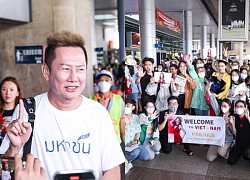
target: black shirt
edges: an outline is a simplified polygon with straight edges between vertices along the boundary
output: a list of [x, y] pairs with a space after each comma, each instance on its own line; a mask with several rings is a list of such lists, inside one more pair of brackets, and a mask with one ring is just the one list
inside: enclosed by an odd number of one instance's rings
[[15, 109], [11, 109], [13, 110], [4, 110], [2, 117], [4, 118], [5, 117], [9, 117], [10, 118], [13, 114]]

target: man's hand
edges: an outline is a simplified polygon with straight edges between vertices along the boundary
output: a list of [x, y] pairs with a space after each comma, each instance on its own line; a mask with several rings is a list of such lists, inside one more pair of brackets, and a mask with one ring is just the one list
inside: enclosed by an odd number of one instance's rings
[[144, 76], [146, 72], [143, 72], [143, 69], [140, 65], [138, 68], [138, 72], [137, 76], [140, 78]]
[[13, 149], [20, 148], [28, 141], [28, 140], [31, 134], [32, 130], [31, 124], [28, 122], [24, 122], [24, 112], [25, 110], [24, 105], [22, 100], [20, 98], [19, 103], [19, 118], [11, 123], [9, 125], [7, 128], [7, 132], [10, 142], [10, 148], [15, 148]]
[[18, 153], [17, 155], [16, 153], [15, 158], [15, 179], [18, 180], [46, 180], [46, 176], [45, 171], [41, 166], [40, 160], [36, 158], [32, 157], [34, 156], [30, 154], [27, 155], [26, 161], [26, 165], [27, 166], [23, 167], [23, 163], [21, 158]]

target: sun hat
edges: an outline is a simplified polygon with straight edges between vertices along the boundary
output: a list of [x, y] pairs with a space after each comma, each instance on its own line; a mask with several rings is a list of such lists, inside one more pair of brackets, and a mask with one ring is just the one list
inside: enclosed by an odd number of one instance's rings
[[125, 57], [125, 63], [126, 65], [130, 65], [133, 66], [137, 64], [137, 63], [133, 56], [131, 55], [129, 55]]
[[231, 67], [230, 63], [226, 60], [222, 59], [218, 59], [214, 61], [213, 60], [212, 67], [216, 72], [220, 71], [218, 70], [218, 66], [219, 62], [224, 62], [226, 65], [226, 72], [229, 74], [230, 73], [232, 68]]

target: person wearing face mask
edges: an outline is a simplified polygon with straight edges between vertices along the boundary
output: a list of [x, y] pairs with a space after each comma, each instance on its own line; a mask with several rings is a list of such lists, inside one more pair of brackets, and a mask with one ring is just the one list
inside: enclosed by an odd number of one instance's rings
[[239, 65], [240, 65], [238, 61], [232, 61], [231, 66], [233, 71], [234, 70], [239, 70]]
[[[158, 126], [160, 133], [160, 140], [162, 149], [160, 150], [164, 153], [169, 154], [171, 151], [172, 153], [172, 144], [170, 143], [168, 143], [168, 120], [170, 123], [173, 119], [175, 114], [176, 115], [184, 115], [184, 113], [182, 111], [178, 110], [178, 98], [174, 96], [170, 96], [167, 100], [168, 106], [168, 110], [167, 110], [160, 112], [159, 124]], [[190, 145], [185, 143], [184, 144], [184, 150], [183, 150], [187, 155], [191, 156], [193, 155], [193, 151], [190, 150]]]
[[240, 76], [242, 80], [242, 82], [245, 82], [245, 80], [248, 76], [248, 72], [249, 68], [247, 65], [244, 65], [240, 67]]
[[229, 154], [229, 151], [236, 134], [235, 123], [232, 111], [232, 104], [230, 100], [226, 98], [224, 100], [223, 98], [220, 108], [220, 115], [224, 117], [225, 123], [225, 142], [223, 146], [210, 145], [210, 146], [207, 153], [206, 158], [209, 161], [214, 161], [217, 157], [219, 155], [224, 158], [227, 159]]
[[241, 100], [240, 100], [236, 102], [235, 106], [235, 110], [236, 114], [234, 115], [235, 119], [236, 137], [236, 143], [235, 145], [230, 151], [228, 159], [228, 164], [233, 165], [237, 163], [241, 156], [244, 156], [242, 157], [250, 162], [250, 157], [250, 121], [249, 112], [247, 108], [247, 106], [245, 102]]
[[128, 163], [127, 167], [125, 167], [127, 171], [126, 172], [132, 167], [132, 163], [135, 159], [139, 159], [140, 160], [145, 161], [149, 160], [149, 154], [145, 148], [144, 146], [140, 145], [139, 140], [140, 136], [141, 128], [139, 121], [139, 116], [134, 113], [136, 109], [136, 102], [132, 99], [126, 99], [125, 102], [125, 121], [121, 121], [121, 132], [123, 140], [125, 143], [125, 158], [127, 159]]
[[200, 58], [198, 58], [195, 63], [195, 68], [197, 69], [203, 67], [204, 67], [204, 61]]
[[155, 108], [153, 101], [148, 100], [144, 108], [145, 108], [146, 113], [141, 113], [139, 116], [139, 120], [141, 127], [140, 139], [140, 143], [145, 147], [149, 154], [149, 160], [150, 160], [154, 159], [155, 155], [155, 154], [159, 154], [161, 147], [161, 145], [159, 141], [158, 119], [158, 115], [159, 113]]
[[101, 70], [97, 75], [96, 78], [99, 91], [97, 92], [93, 95], [89, 97], [89, 98], [98, 102], [104, 106], [106, 108], [110, 115], [118, 141], [121, 143], [120, 132], [120, 122], [124, 120], [124, 102], [120, 95], [114, 94], [110, 91], [110, 88], [112, 84], [113, 80], [112, 75], [109, 71], [105, 70]]
[[206, 116], [208, 115], [209, 107], [206, 102], [205, 96], [204, 96], [206, 88], [205, 85], [206, 81], [205, 76], [205, 68], [201, 67], [195, 70], [193, 65], [188, 61], [187, 60], [187, 65], [189, 74], [192, 79], [196, 82], [196, 86], [193, 90], [193, 94], [191, 102], [190, 107], [194, 109], [195, 116], [196, 115], [202, 116]]
[[196, 87], [196, 83], [189, 75], [187, 71], [187, 66], [185, 61], [180, 61], [179, 66], [178, 75], [184, 77], [186, 79], [186, 83], [185, 86], [181, 85], [180, 86], [180, 93], [178, 97], [179, 107], [178, 106], [179, 110], [180, 110], [186, 114], [190, 114], [190, 104], [191, 102], [193, 89]]

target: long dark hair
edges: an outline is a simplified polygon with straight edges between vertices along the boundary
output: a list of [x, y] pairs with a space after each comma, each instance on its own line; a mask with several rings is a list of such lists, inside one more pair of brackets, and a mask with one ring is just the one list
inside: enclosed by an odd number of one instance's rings
[[230, 106], [229, 110], [229, 114], [233, 114], [233, 109], [231, 101], [227, 98], [226, 98], [222, 100], [220, 104], [220, 114], [222, 117], [223, 113], [221, 110], [221, 106], [224, 101], [226, 103]]
[[[14, 83], [17, 87], [18, 93], [19, 91], [19, 97], [18, 95], [15, 99], [15, 108], [16, 106], [19, 102], [19, 99], [23, 97], [23, 94], [21, 90], [20, 85], [16, 78], [14, 77], [7, 77], [3, 79], [0, 84], [0, 90], [2, 90], [2, 87], [5, 82], [9, 81]], [[0, 98], [0, 114], [2, 114], [4, 110], [3, 108], [4, 104], [5, 103], [3, 98], [1, 93]]]

